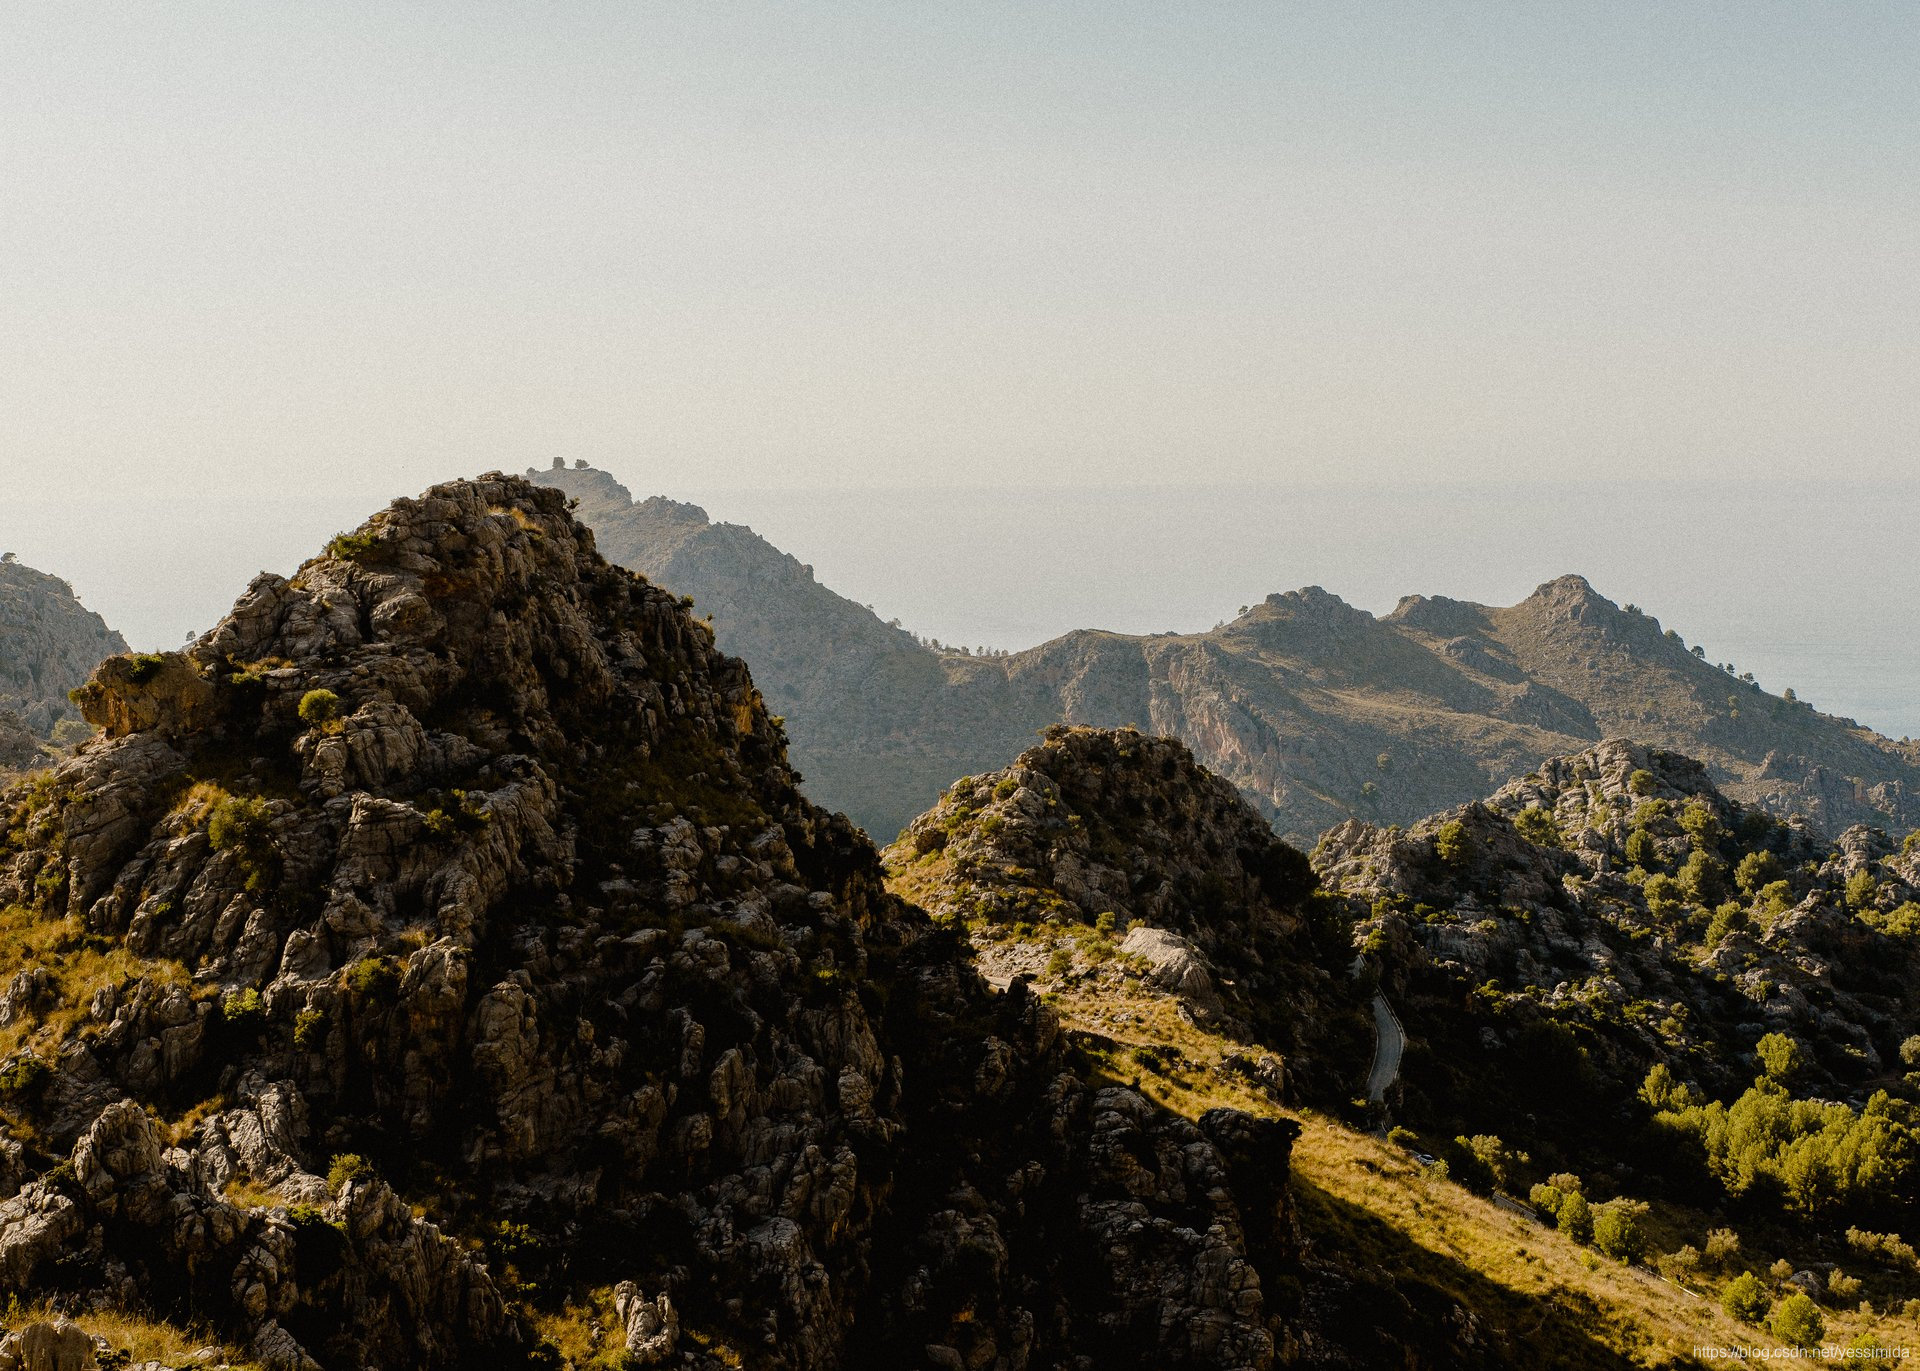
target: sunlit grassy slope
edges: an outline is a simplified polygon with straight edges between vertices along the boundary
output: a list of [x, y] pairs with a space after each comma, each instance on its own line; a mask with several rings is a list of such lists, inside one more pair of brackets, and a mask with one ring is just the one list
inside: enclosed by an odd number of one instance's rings
[[[1299, 1228], [1308, 1250], [1377, 1269], [1387, 1280], [1440, 1289], [1471, 1312], [1489, 1339], [1524, 1365], [1677, 1367], [1699, 1364], [1698, 1348], [1778, 1348], [1766, 1331], [1741, 1324], [1722, 1311], [1717, 1294], [1729, 1272], [1697, 1276], [1689, 1289], [1644, 1266], [1614, 1262], [1539, 1222], [1433, 1174], [1402, 1147], [1317, 1112], [1282, 1107], [1234, 1064], [1260, 1055], [1261, 1049], [1210, 1031], [1181, 1014], [1173, 1000], [1115, 969], [1080, 966], [1040, 982], [1097, 1074], [1135, 1087], [1168, 1109], [1195, 1119], [1207, 1109], [1225, 1105], [1298, 1122], [1302, 1131], [1294, 1149], [1292, 1182]], [[1920, 1318], [1826, 1308], [1827, 1343], [1845, 1345], [1863, 1337], [1888, 1349], [1920, 1345]], [[1663, 1250], [1701, 1241], [1706, 1219], [1679, 1209], [1655, 1207], [1645, 1225]], [[1772, 1259], [1750, 1251], [1742, 1268]]]

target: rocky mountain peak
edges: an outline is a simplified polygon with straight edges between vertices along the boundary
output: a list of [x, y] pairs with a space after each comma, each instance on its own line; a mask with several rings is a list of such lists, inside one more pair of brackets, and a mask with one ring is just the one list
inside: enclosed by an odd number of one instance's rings
[[1402, 597], [1387, 617], [1388, 621], [1447, 638], [1482, 633], [1486, 627], [1486, 611], [1482, 606], [1441, 596], [1408, 595]]
[[556, 458], [550, 468], [528, 468], [525, 474], [528, 480], [563, 491], [569, 498], [577, 499], [583, 511], [592, 512], [622, 509], [633, 503], [629, 489], [610, 473], [580, 462], [569, 468], [563, 460]]
[[1363, 621], [1373, 623], [1373, 616], [1349, 604], [1340, 597], [1316, 585], [1291, 591], [1270, 593], [1263, 602], [1266, 607], [1280, 612], [1280, 616], [1300, 622], [1330, 625]]
[[[1257, 1033], [1259, 1024], [1313, 1021], [1303, 1009], [1333, 998], [1311, 942], [1304, 912], [1316, 884], [1304, 855], [1281, 840], [1232, 787], [1197, 763], [1184, 743], [1135, 731], [1055, 726], [1043, 742], [1000, 771], [956, 781], [934, 808], [911, 824], [885, 855], [895, 886], [949, 925], [970, 930], [984, 973], [1002, 983], [1023, 975], [1055, 985], [1063, 968], [1050, 966], [1031, 930], [1053, 939], [1111, 936], [1119, 954], [1151, 964], [1151, 983], [1180, 998], [1189, 1013]], [[1303, 1035], [1290, 1029], [1266, 1034], [1266, 1042], [1296, 1056], [1292, 1073], [1302, 1080], [1310, 1073]]]
[[37, 782], [0, 793], [0, 932], [19, 955], [0, 1002], [0, 1261], [10, 1288], [152, 1318], [188, 1317], [273, 1369], [626, 1364], [797, 1369], [876, 1364], [1106, 1363], [1143, 1345], [1155, 1365], [1268, 1364], [1284, 1331], [1259, 1282], [1290, 1259], [1285, 1134], [1225, 1109], [1195, 1125], [1070, 1070], [1053, 1013], [1024, 990], [992, 995], [955, 939], [885, 891], [873, 850], [847, 822], [804, 801], [753, 682], [676, 596], [604, 561], [558, 490], [494, 474], [397, 502], [288, 577], [260, 576], [220, 624], [183, 652], [111, 658], [80, 696], [104, 733]]
[[[1628, 614], [1617, 604], [1595, 590], [1584, 576], [1568, 574], [1543, 583], [1528, 597], [1510, 611], [1512, 615], [1555, 623], [1561, 621], [1610, 633], [1627, 632], [1638, 616]], [[1649, 637], [1657, 636], [1657, 626], [1650, 620], [1644, 620]]]

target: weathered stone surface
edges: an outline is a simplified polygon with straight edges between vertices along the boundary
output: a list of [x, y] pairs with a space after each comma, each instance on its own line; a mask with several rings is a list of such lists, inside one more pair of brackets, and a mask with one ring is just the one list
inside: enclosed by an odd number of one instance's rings
[[98, 1364], [93, 1340], [77, 1326], [64, 1320], [32, 1322], [7, 1333], [0, 1341], [0, 1371], [94, 1371]]

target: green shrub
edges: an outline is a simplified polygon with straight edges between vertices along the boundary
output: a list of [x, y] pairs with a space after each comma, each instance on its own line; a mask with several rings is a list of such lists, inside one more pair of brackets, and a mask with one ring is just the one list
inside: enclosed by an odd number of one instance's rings
[[15, 1097], [30, 1095], [43, 1085], [51, 1073], [51, 1069], [43, 1059], [29, 1053], [17, 1056], [0, 1069], [0, 1095]]
[[1755, 895], [1768, 884], [1780, 878], [1782, 874], [1778, 861], [1770, 851], [1755, 851], [1743, 856], [1735, 869], [1735, 882], [1739, 890], [1750, 897]]
[[1549, 1217], [1557, 1217], [1560, 1208], [1567, 1196], [1562, 1189], [1548, 1182], [1541, 1182], [1532, 1186], [1529, 1192], [1529, 1201], [1536, 1210]]
[[343, 716], [344, 708], [341, 699], [335, 692], [323, 688], [309, 691], [303, 696], [298, 707], [298, 713], [301, 720], [313, 726], [324, 727], [334, 724]]
[[166, 654], [140, 653], [130, 655], [130, 664], [127, 674], [129, 682], [135, 685], [144, 685], [156, 678], [166, 666], [168, 659]]
[[1514, 827], [1522, 837], [1539, 846], [1559, 846], [1562, 842], [1562, 833], [1554, 815], [1543, 807], [1536, 805], [1525, 808], [1515, 819]]
[[1709, 946], [1715, 946], [1734, 933], [1751, 931], [1752, 921], [1745, 908], [1736, 903], [1730, 902], [1721, 905], [1715, 910], [1706, 932], [1706, 941]]
[[1770, 1079], [1784, 1083], [1798, 1075], [1805, 1069], [1807, 1062], [1805, 1051], [1796, 1039], [1783, 1033], [1771, 1032], [1761, 1037], [1756, 1046], [1756, 1053], [1765, 1074]]
[[1814, 1301], [1803, 1292], [1797, 1292], [1784, 1299], [1774, 1311], [1768, 1326], [1773, 1336], [1789, 1346], [1801, 1348], [1818, 1347], [1825, 1336], [1824, 1322]]
[[1613, 1202], [1601, 1206], [1592, 1213], [1593, 1244], [1604, 1255], [1628, 1264], [1638, 1261], [1645, 1251], [1646, 1238], [1631, 1204], [1620, 1202]]
[[1878, 884], [1869, 870], [1863, 868], [1852, 875], [1846, 883], [1845, 892], [1846, 902], [1850, 908], [1857, 911], [1866, 909], [1874, 905], [1878, 892]]
[[1573, 1193], [1564, 1196], [1555, 1216], [1557, 1228], [1575, 1242], [1586, 1243], [1593, 1238], [1594, 1220], [1592, 1208], [1582, 1194]]
[[1715, 1228], [1707, 1232], [1704, 1248], [1704, 1257], [1708, 1261], [1724, 1268], [1737, 1258], [1741, 1245], [1739, 1234], [1730, 1228]]
[[1450, 866], [1463, 865], [1470, 857], [1472, 848], [1471, 841], [1464, 824], [1458, 820], [1450, 820], [1438, 830], [1435, 839], [1435, 852], [1440, 860]]
[[1682, 1087], [1677, 1077], [1665, 1063], [1656, 1063], [1648, 1072], [1639, 1091], [1640, 1099], [1657, 1112], [1672, 1108]]
[[327, 1180], [330, 1191], [336, 1194], [346, 1185], [355, 1180], [375, 1177], [377, 1173], [370, 1162], [359, 1154], [347, 1153], [334, 1156], [328, 1170]]
[[1664, 874], [1657, 874], [1648, 878], [1641, 890], [1647, 903], [1649, 914], [1656, 919], [1670, 921], [1679, 915], [1684, 905], [1682, 886], [1676, 879]]
[[1721, 1303], [1723, 1310], [1730, 1316], [1744, 1323], [1757, 1326], [1764, 1320], [1771, 1305], [1771, 1300], [1765, 1285], [1749, 1270], [1730, 1281], [1722, 1292]]
[[1696, 850], [1687, 859], [1678, 872], [1679, 885], [1691, 902], [1706, 906], [1716, 905], [1725, 895], [1725, 870], [1723, 865], [1707, 852]]
[[376, 546], [376, 538], [370, 533], [340, 533], [327, 544], [327, 554], [334, 559], [356, 561], [363, 559]]
[[1511, 1150], [1497, 1135], [1456, 1136], [1454, 1145], [1458, 1152], [1452, 1159], [1456, 1173], [1463, 1183], [1477, 1189], [1487, 1189], [1495, 1186], [1504, 1187], [1510, 1184], [1517, 1168], [1528, 1161], [1527, 1154]]
[[1678, 817], [1679, 824], [1692, 840], [1696, 850], [1703, 851], [1715, 846], [1727, 836], [1711, 806], [1697, 798], [1688, 802]]
[[[1660, 1125], [1690, 1136], [1703, 1152], [1712, 1173], [1732, 1196], [1777, 1192], [1796, 1214], [1811, 1217], [1833, 1209], [1891, 1205], [1906, 1193], [1915, 1169], [1914, 1132], [1920, 1113], [1911, 1103], [1878, 1090], [1860, 1111], [1842, 1103], [1791, 1098], [1784, 1087], [1768, 1075], [1730, 1105], [1717, 1101], [1672, 1108], [1655, 1116]], [[1768, 1050], [1780, 1057], [1777, 1043]]]
[[216, 802], [210, 813], [208, 827], [209, 842], [217, 852], [231, 849], [256, 850], [265, 844], [270, 834], [270, 811], [267, 801], [260, 797], [239, 797], [228, 795]]
[[325, 1010], [310, 1008], [301, 1010], [296, 1016], [294, 1026], [294, 1043], [299, 1050], [311, 1052], [319, 1050], [324, 1044], [328, 1021]]
[[1651, 833], [1644, 828], [1635, 828], [1630, 832], [1625, 847], [1625, 858], [1633, 865], [1651, 871], [1657, 869], [1661, 863], [1658, 847]]
[[1658, 822], [1671, 818], [1672, 808], [1668, 801], [1662, 798], [1651, 798], [1642, 801], [1634, 808], [1631, 818], [1631, 825], [1635, 827], [1649, 827]]
[[390, 957], [378, 956], [363, 959], [353, 964], [348, 970], [347, 977], [348, 983], [355, 993], [364, 998], [387, 998], [398, 989], [401, 977], [397, 964]]
[[265, 1020], [266, 1010], [259, 990], [252, 988], [241, 991], [229, 992], [222, 1001], [222, 1015], [227, 1023], [237, 1028], [247, 1029], [256, 1028]]
[[1772, 881], [1762, 888], [1760, 895], [1761, 914], [1769, 920], [1778, 918], [1793, 907], [1794, 898], [1790, 882], [1784, 880]]
[[[297, 1235], [311, 1234], [323, 1229], [336, 1228], [321, 1208], [310, 1204], [302, 1203], [290, 1206], [288, 1210], [288, 1218]], [[354, 1161], [362, 1160], [355, 1156]]]
[[1907, 900], [1891, 911], [1881, 912], [1872, 909], [1860, 910], [1860, 918], [1869, 926], [1888, 936], [1903, 938], [1920, 938], [1920, 904]]
[[1644, 769], [1635, 769], [1628, 778], [1628, 790], [1635, 795], [1650, 795], [1656, 787], [1656, 779], [1651, 772]]

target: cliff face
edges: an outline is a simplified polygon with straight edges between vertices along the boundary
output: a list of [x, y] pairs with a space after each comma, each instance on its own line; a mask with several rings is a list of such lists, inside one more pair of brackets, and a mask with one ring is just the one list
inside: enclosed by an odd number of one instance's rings
[[958, 938], [885, 891], [873, 850], [851, 825], [804, 800], [753, 681], [671, 594], [605, 562], [554, 491], [492, 476], [399, 502], [289, 578], [259, 577], [225, 620], [183, 653], [108, 659], [78, 697], [102, 735], [44, 777], [0, 795], [0, 917], [12, 956], [0, 1014], [0, 1271], [22, 1295], [200, 1323], [269, 1368], [505, 1366], [1266, 1366], [1289, 1337], [1284, 1308], [1262, 1295], [1297, 1260], [1286, 1195], [1288, 1127], [1225, 1107], [1190, 1122], [1071, 1062], [1055, 1015], [1022, 987], [990, 991]]
[[127, 643], [99, 617], [79, 604], [68, 582], [35, 570], [10, 558], [0, 561], [0, 713], [12, 713], [27, 731], [43, 739], [50, 738], [57, 723], [79, 717], [68, 699], [68, 692], [82, 684], [96, 664], [109, 655], [127, 652]]
[[957, 776], [1002, 767], [1056, 721], [1107, 728], [1129, 725], [1183, 739], [1206, 765], [1241, 789], [1285, 836], [1302, 845], [1346, 818], [1403, 824], [1482, 794], [1541, 762], [1617, 736], [1699, 757], [1728, 795], [1776, 814], [1802, 813], [1832, 834], [1860, 821], [1903, 830], [1920, 824], [1920, 749], [1766, 693], [1697, 658], [1649, 617], [1614, 606], [1578, 577], [1561, 577], [1510, 609], [1411, 596], [1384, 619], [1357, 610], [1317, 588], [1273, 596], [1212, 633], [1142, 637], [1083, 630], [1003, 659], [935, 651], [815, 582], [809, 570], [740, 526], [710, 523], [700, 509], [655, 499], [637, 503], [604, 472], [580, 470], [529, 473], [581, 497], [580, 512], [614, 558], [695, 599], [725, 649], [750, 661], [773, 709], [783, 714], [811, 795], [887, 840]]

